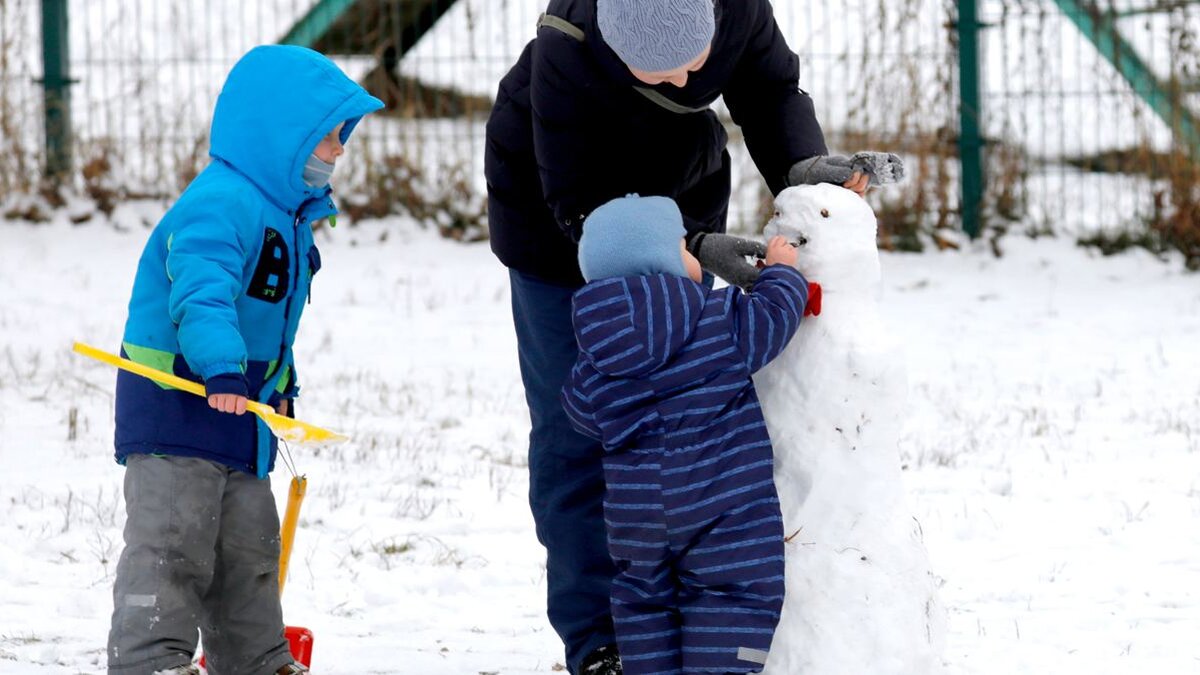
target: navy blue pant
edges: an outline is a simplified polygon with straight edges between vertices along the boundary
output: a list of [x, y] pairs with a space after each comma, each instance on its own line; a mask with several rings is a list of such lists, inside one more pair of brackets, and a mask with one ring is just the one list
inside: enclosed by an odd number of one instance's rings
[[538, 539], [547, 550], [548, 619], [565, 644], [569, 672], [578, 673], [579, 662], [595, 648], [615, 642], [610, 605], [611, 584], [616, 571], [607, 548], [603, 509], [605, 485], [602, 463], [603, 452], [599, 442], [575, 432], [563, 410], [559, 394], [579, 354], [571, 320], [571, 298], [576, 288], [543, 281], [510, 269], [513, 314], [517, 337], [520, 368], [531, 419], [529, 455], [530, 481], [530, 502]]
[[612, 453], [604, 459], [608, 491], [605, 501], [610, 551], [620, 571], [614, 581], [612, 602], [624, 675], [672, 675], [700, 673], [756, 673], [762, 671], [780, 615], [784, 594], [784, 537], [779, 503], [772, 476], [772, 448], [765, 433], [750, 426], [725, 443], [719, 432], [700, 432], [681, 444], [661, 436], [643, 439], [649, 449], [634, 449]]

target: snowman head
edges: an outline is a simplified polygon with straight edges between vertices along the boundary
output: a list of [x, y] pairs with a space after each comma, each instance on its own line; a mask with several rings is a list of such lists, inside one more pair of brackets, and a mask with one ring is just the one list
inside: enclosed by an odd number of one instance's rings
[[768, 237], [782, 235], [798, 247], [797, 268], [809, 279], [820, 283], [825, 290], [845, 290], [874, 287], [880, 280], [880, 269], [876, 241], [876, 217], [866, 201], [850, 190], [830, 184], [791, 186], [776, 197], [774, 215], [766, 225], [763, 233]]

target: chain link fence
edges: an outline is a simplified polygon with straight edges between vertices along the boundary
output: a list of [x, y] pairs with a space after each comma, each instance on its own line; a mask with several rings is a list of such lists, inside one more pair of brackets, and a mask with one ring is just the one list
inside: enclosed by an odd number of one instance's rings
[[[206, 162], [208, 124], [217, 93], [231, 65], [251, 46], [288, 40], [320, 48], [388, 104], [388, 112], [367, 119], [338, 168], [339, 193], [351, 218], [406, 212], [455, 236], [472, 237], [484, 234], [483, 127], [497, 82], [532, 35], [546, 0], [58, 0], [66, 7], [72, 167], [66, 184], [105, 211], [124, 198], [171, 198]], [[1192, 149], [1171, 130], [1195, 99], [1197, 4], [1174, 0], [1123, 0], [1095, 6], [1059, 0], [979, 0], [981, 123], [986, 179], [982, 207], [983, 232], [997, 247], [1004, 232], [1072, 235], [1109, 251], [1130, 244], [1183, 250], [1200, 266], [1200, 223]], [[801, 59], [800, 85], [812, 94], [832, 152], [891, 150], [906, 157], [912, 178], [902, 189], [873, 193], [884, 246], [903, 249], [958, 245], [961, 210], [959, 3], [946, 0], [843, 0], [827, 3], [775, 0], [776, 19]], [[0, 188], [8, 217], [36, 217], [48, 192], [40, 189], [45, 157], [41, 8], [48, 0], [0, 0], [0, 169]], [[732, 128], [735, 192], [730, 228], [750, 231], [760, 226], [769, 195]], [[1150, 75], [1131, 81], [1117, 49], [1103, 40], [1115, 34]], [[1075, 9], [1108, 28], [1089, 33], [1070, 17]], [[1167, 118], [1151, 103], [1165, 92], [1175, 113]]]

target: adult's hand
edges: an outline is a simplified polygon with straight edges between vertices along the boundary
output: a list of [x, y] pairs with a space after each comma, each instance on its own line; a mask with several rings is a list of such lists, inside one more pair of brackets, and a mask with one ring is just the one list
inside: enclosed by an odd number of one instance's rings
[[905, 176], [903, 160], [895, 154], [879, 152], [860, 152], [848, 157], [836, 155], [812, 157], [795, 163], [788, 172], [788, 183], [793, 186], [829, 183], [841, 185], [862, 195], [870, 185], [881, 185], [900, 182]]
[[870, 183], [870, 176], [865, 173], [854, 171], [850, 177], [842, 186], [855, 192], [864, 198]]

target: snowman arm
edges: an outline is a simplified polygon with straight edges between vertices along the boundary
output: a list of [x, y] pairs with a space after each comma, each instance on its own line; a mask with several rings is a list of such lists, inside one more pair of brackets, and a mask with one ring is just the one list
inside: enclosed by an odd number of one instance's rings
[[571, 376], [561, 390], [561, 399], [564, 411], [572, 424], [579, 432], [593, 438], [602, 440], [602, 434], [586, 397], [577, 385], [580, 381], [579, 374], [579, 365], [577, 364], [573, 370]]
[[763, 270], [750, 293], [736, 295], [735, 342], [743, 354], [751, 373], [757, 372], [782, 352], [797, 330], [807, 299], [808, 288], [807, 282], [799, 272], [787, 265], [771, 265]]

